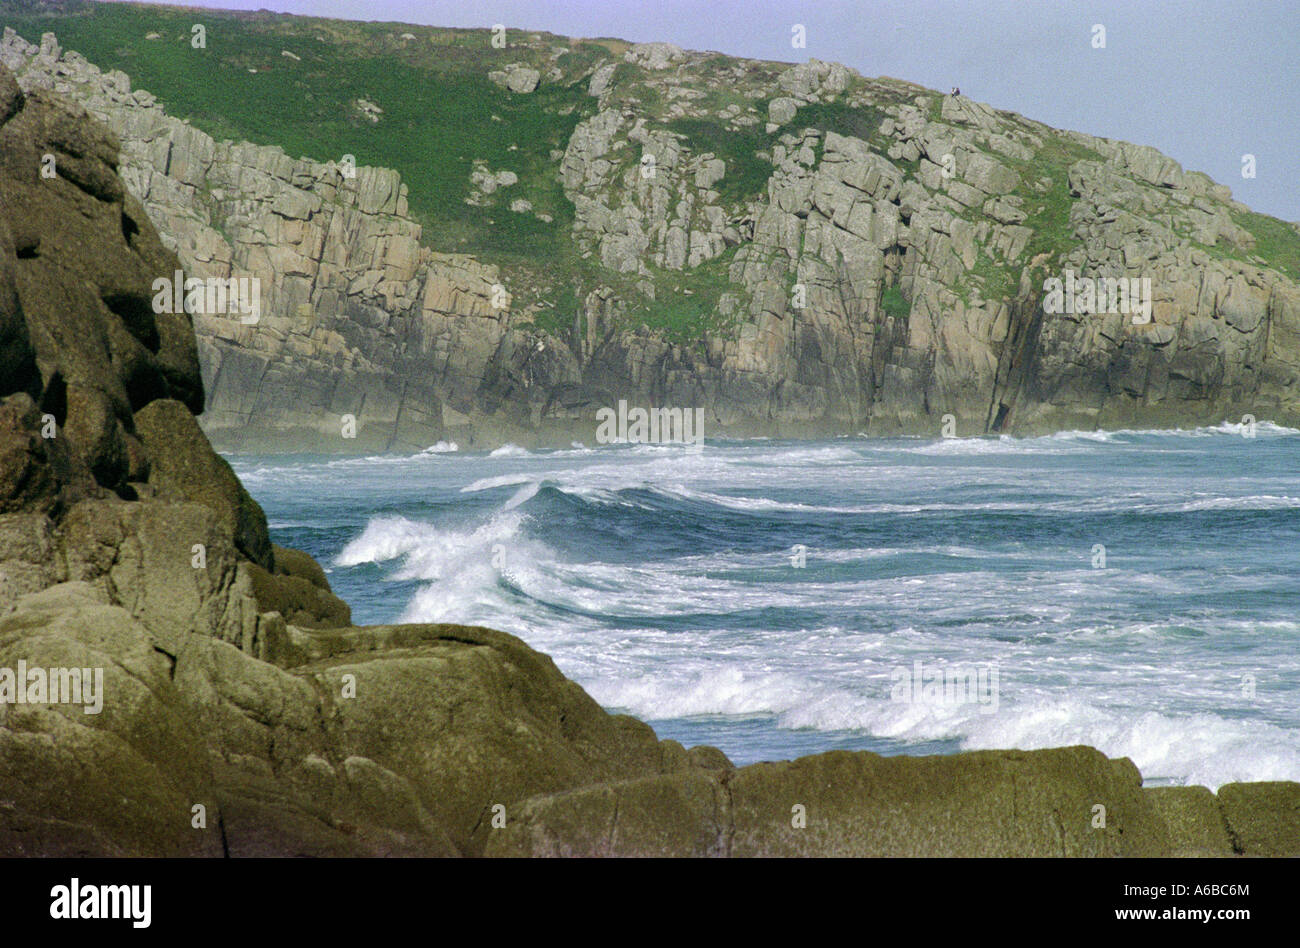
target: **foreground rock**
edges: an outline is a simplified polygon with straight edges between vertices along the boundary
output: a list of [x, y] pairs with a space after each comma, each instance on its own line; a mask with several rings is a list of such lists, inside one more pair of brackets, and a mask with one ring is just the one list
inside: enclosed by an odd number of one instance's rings
[[[113, 136], [56, 94], [22, 92], [0, 67], [0, 418], [0, 668], [102, 670], [102, 683], [69, 703], [0, 701], [0, 855], [148, 856], [343, 855], [1300, 855], [1300, 785], [1286, 783], [1144, 791], [1134, 767], [1085, 748], [910, 759], [839, 753], [735, 769], [720, 751], [658, 740], [648, 725], [603, 710], [547, 658], [500, 631], [444, 625], [356, 627], [311, 557], [270, 543], [264, 514], [197, 428], [202, 389], [188, 316], [156, 314], [149, 305], [150, 280], [178, 267], [117, 177]], [[44, 154], [54, 154], [59, 175], [39, 176]]]
[[524, 803], [500, 832], [487, 833], [486, 854], [496, 856], [557, 856], [906, 857], [929, 856], [967, 857], [1190, 856], [1279, 855], [1300, 853], [1300, 784], [1228, 784], [1216, 795], [1202, 787], [1143, 789], [1137, 769], [1127, 760], [1110, 760], [1090, 747], [1074, 747], [1031, 752], [985, 751], [938, 757], [892, 757], [837, 751], [787, 762], [758, 764], [736, 770], [664, 775], [535, 798]]

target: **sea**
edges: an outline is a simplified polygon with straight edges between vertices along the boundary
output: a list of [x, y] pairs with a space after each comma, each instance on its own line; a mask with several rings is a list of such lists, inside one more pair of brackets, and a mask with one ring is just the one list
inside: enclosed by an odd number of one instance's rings
[[1064, 432], [1049, 436], [945, 439], [846, 437], [828, 441], [718, 440], [692, 445], [617, 444], [470, 452], [443, 442], [415, 455], [347, 458], [233, 455], [232, 465], [267, 513], [274, 541], [308, 551], [324, 565], [334, 590], [352, 605], [355, 623], [450, 622], [501, 628], [543, 652], [606, 709], [639, 716], [663, 738], [720, 747], [737, 765], [841, 749], [912, 755], [1086, 744], [1136, 763], [1148, 786], [1300, 779], [1300, 431], [1270, 424], [1225, 425], [1192, 430]]

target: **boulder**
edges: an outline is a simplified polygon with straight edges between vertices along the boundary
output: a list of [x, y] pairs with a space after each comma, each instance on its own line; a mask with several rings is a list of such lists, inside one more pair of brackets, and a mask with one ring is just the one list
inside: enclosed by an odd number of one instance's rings
[[[49, 440], [63, 440], [58, 452], [67, 459], [66, 476], [77, 482], [74, 471], [88, 471], [97, 486], [130, 496], [129, 480], [138, 461], [131, 413], [157, 398], [177, 398], [192, 410], [201, 410], [203, 397], [192, 327], [186, 314], [154, 313], [151, 289], [154, 280], [181, 269], [163, 248], [138, 203], [126, 194], [117, 175], [117, 144], [108, 132], [63, 98], [38, 90], [24, 97], [0, 128], [0, 249], [11, 248], [0, 267], [0, 331], [8, 336], [6, 355], [14, 374], [4, 377], [9, 396], [19, 385], [53, 423]], [[62, 259], [77, 259], [82, 279], [70, 282], [59, 268]], [[42, 177], [39, 172], [47, 154], [53, 158], [54, 178]], [[56, 477], [49, 490], [75, 486]], [[18, 417], [30, 424], [30, 412], [15, 408]], [[83, 314], [80, 320], [69, 320], [69, 312]]]
[[[89, 586], [73, 582], [23, 598], [16, 611], [0, 620], [0, 667], [15, 668], [21, 660], [30, 667], [102, 670], [98, 710], [88, 714], [93, 704], [0, 705], [0, 853], [9, 856], [221, 856], [223, 851], [215, 829], [218, 813], [206, 747], [171, 680], [171, 661], [155, 648], [148, 630]], [[192, 821], [195, 805], [211, 811], [213, 833], [194, 828]]]
[[170, 499], [181, 499], [203, 504], [213, 510], [229, 530], [239, 550], [252, 561], [266, 568], [272, 565], [273, 555], [264, 514], [239, 481], [228, 463], [213, 451], [191, 411], [182, 403], [169, 399], [157, 399], [135, 414], [136, 433], [150, 459], [149, 484], [155, 496]]
[[784, 125], [792, 121], [795, 117], [799, 103], [796, 99], [785, 97], [778, 97], [771, 100], [768, 106], [769, 120], [776, 125]]
[[513, 63], [507, 65], [503, 70], [489, 72], [490, 81], [512, 92], [523, 94], [531, 93], [536, 89], [540, 80], [540, 71], [522, 64]]
[[1300, 782], [1277, 781], [1253, 783], [1232, 783], [1219, 788], [1218, 797], [1236, 849], [1246, 855], [1263, 856], [1294, 856], [1300, 852]]
[[1207, 788], [1195, 786], [1147, 788], [1144, 793], [1158, 815], [1163, 821], [1170, 840], [1171, 854], [1177, 856], [1223, 857], [1234, 855], [1234, 846], [1219, 798]]

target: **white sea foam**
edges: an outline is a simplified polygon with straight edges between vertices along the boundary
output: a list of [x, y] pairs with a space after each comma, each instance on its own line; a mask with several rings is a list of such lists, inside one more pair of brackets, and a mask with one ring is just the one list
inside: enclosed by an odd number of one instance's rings
[[1300, 507], [1300, 498], [1287, 496], [1265, 495], [1249, 495], [1247, 496], [1219, 496], [1203, 497], [1181, 503], [1149, 505], [1138, 508], [1150, 510], [1188, 512], [1210, 510], [1255, 510], [1284, 509]]
[[1265, 421], [1248, 426], [1240, 422], [1226, 421], [1218, 425], [1186, 429], [1126, 429], [1068, 430], [1040, 436], [1022, 437], [1007, 435], [990, 435], [940, 439], [907, 446], [902, 450], [924, 455], [1059, 454], [1076, 446], [1081, 449], [1097, 444], [1128, 445], [1147, 437], [1172, 438], [1204, 438], [1216, 436], [1230, 436], [1241, 437], [1252, 434], [1258, 438], [1287, 437], [1300, 434], [1300, 430]]
[[422, 453], [427, 454], [433, 454], [454, 453], [459, 451], [459, 445], [455, 442], [441, 440], [436, 443], [424, 449]]
[[514, 486], [535, 481], [535, 476], [527, 474], [506, 474], [497, 476], [477, 479], [468, 485], [459, 488], [462, 493], [473, 493], [508, 486]]
[[949, 706], [889, 700], [885, 681], [872, 695], [811, 680], [789, 673], [700, 668], [593, 680], [587, 687], [602, 704], [651, 718], [774, 715], [780, 728], [860, 732], [905, 743], [956, 740], [964, 750], [1012, 748], [1031, 749], [1087, 744], [1114, 758], [1130, 757], [1148, 781], [1203, 784], [1215, 789], [1226, 782], [1277, 779], [1300, 779], [1300, 748], [1292, 730], [1256, 721], [1235, 720], [1214, 714], [1172, 714], [1124, 709], [1105, 709], [1085, 700], [1036, 696], [1021, 704], [1003, 697], [994, 713], [977, 702]]
[[346, 567], [369, 563], [385, 562], [418, 550], [437, 536], [437, 531], [429, 525], [412, 521], [402, 516], [385, 516], [372, 519], [359, 537], [348, 543], [335, 559], [335, 566]]

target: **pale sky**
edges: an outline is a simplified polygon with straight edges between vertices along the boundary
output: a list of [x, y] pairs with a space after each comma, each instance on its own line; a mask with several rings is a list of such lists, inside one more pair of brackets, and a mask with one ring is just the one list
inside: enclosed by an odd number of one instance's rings
[[[1300, 0], [855, 0], [462, 0], [191, 0], [187, 5], [460, 27], [505, 26], [572, 36], [610, 36], [636, 41], [669, 41], [685, 48], [782, 61], [824, 60], [843, 62], [867, 76], [888, 75], [945, 91], [955, 84], [968, 96], [1058, 127], [1153, 145], [1189, 169], [1205, 171], [1251, 207], [1295, 222], [1300, 215]], [[807, 49], [792, 49], [791, 29], [796, 23], [806, 27]], [[1255, 155], [1256, 178], [1242, 178], [1245, 154]], [[1094, 25], [1105, 27], [1105, 48], [1094, 48]]]

